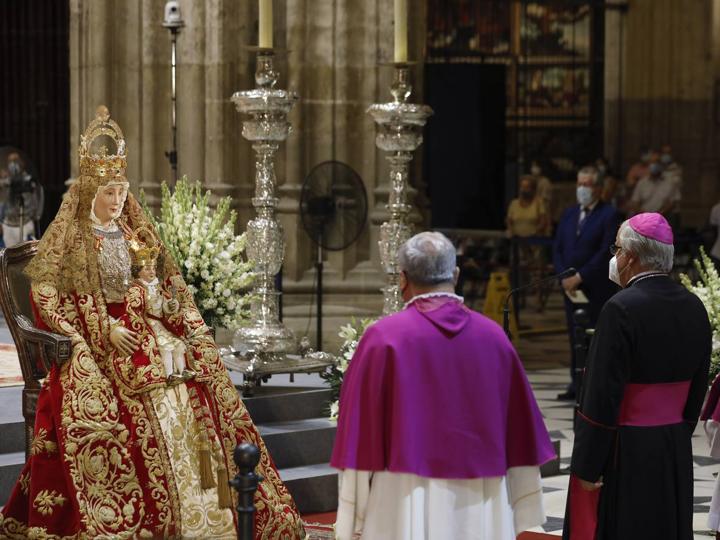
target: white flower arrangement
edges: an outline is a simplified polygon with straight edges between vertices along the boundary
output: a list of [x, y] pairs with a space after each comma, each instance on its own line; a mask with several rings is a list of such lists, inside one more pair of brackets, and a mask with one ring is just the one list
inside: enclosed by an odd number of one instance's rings
[[720, 371], [720, 276], [714, 264], [702, 247], [700, 257], [693, 262], [701, 280], [694, 284], [687, 275], [681, 274], [680, 278], [684, 286], [699, 297], [707, 310], [713, 334], [712, 339], [712, 352], [709, 379], [711, 383]]
[[147, 206], [144, 195], [141, 191], [141, 202], [146, 213], [155, 226], [162, 241], [177, 264], [203, 318], [208, 325], [236, 329], [248, 317], [249, 296], [247, 292], [254, 278], [251, 264], [245, 257], [245, 234], [235, 235], [234, 228], [237, 217], [236, 211], [230, 211], [231, 197], [220, 199], [215, 209], [209, 206], [210, 191], [203, 192], [200, 182], [191, 183], [184, 177], [178, 180], [172, 193], [165, 182], [161, 185], [162, 194], [160, 216], [157, 220]]
[[339, 395], [344, 375], [348, 368], [360, 340], [365, 331], [376, 319], [369, 318], [365, 319], [357, 320], [353, 318], [350, 323], [340, 328], [339, 335], [344, 341], [336, 358], [336, 362], [329, 367], [327, 371], [321, 374], [322, 378], [330, 383], [332, 393], [329, 408], [331, 420], [337, 420], [339, 413]]

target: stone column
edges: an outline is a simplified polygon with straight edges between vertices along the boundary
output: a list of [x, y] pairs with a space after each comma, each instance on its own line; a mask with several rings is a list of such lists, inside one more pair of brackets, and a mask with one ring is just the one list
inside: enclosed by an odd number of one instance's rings
[[[125, 132], [129, 153], [128, 174], [133, 190], [145, 189], [152, 204], [156, 203], [161, 181], [170, 179], [171, 171], [165, 153], [171, 146], [170, 113], [170, 34], [162, 25], [164, 3], [156, 0], [129, 0], [125, 2], [96, 2], [89, 0], [71, 0], [71, 128], [73, 174], [77, 169], [76, 150], [80, 135], [98, 104], [106, 104]], [[181, 0], [181, 11], [186, 24], [178, 36], [177, 63], [178, 175], [200, 180], [218, 196], [231, 195], [237, 197], [240, 185], [252, 183], [249, 152], [241, 143], [239, 122], [229, 100], [230, 95], [242, 85], [250, 84], [248, 54], [240, 45], [250, 44], [254, 24], [248, 4], [229, 0], [215, 0], [204, 2]], [[249, 199], [244, 204], [238, 199], [238, 209], [249, 205]]]
[[[713, 5], [717, 9], [717, 0], [702, 0], [691, 2], [675, 2], [667, 0], [637, 0], [629, 3], [627, 14], [623, 16], [609, 12], [607, 16], [606, 61], [608, 79], [606, 89], [606, 148], [611, 157], [622, 156], [621, 171], [625, 172], [637, 156], [640, 145], [647, 144], [657, 148], [664, 143], [671, 143], [676, 160], [684, 167], [683, 199], [681, 210], [684, 225], [702, 225], [706, 220], [716, 183], [718, 165], [715, 157], [717, 141], [714, 114], [714, 83], [716, 75], [713, 53], [718, 27], [713, 25]], [[611, 23], [622, 18], [626, 21], [622, 26]], [[618, 26], [624, 30], [622, 43]], [[621, 70], [616, 67], [621, 61]]]

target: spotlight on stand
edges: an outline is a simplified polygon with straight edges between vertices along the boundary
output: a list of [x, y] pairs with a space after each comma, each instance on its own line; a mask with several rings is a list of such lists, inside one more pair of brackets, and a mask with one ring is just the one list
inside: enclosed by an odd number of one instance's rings
[[177, 36], [185, 24], [181, 14], [180, 6], [178, 0], [169, 0], [165, 5], [163, 27], [167, 28], [171, 34], [171, 98], [172, 104], [171, 113], [172, 147], [170, 151], [164, 153], [169, 160], [172, 171], [172, 181], [174, 186], [177, 180], [177, 132], [176, 109], [176, 52]]

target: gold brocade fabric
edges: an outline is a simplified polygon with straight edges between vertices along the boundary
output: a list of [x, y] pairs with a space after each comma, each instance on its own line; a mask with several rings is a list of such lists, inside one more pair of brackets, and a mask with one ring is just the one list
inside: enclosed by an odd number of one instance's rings
[[[201, 490], [198, 485], [198, 425], [187, 395], [190, 386], [204, 409], [217, 452], [211, 454], [214, 470], [222, 459], [230, 477], [237, 473], [231, 454], [238, 443], [251, 441], [261, 449], [258, 471], [263, 477], [256, 494], [256, 539], [295, 540], [305, 538], [301, 518], [222, 362], [216, 346], [178, 269], [161, 243], [157, 271], [161, 283], [175, 290], [180, 309], [166, 319], [189, 349], [187, 357], [197, 375], [191, 383], [166, 390], [163, 378], [136, 392], [122, 383], [116, 369], [118, 361], [131, 371], [136, 369], [130, 357], [123, 357], [109, 342], [112, 321], [108, 311], [121, 307], [131, 329], [141, 334], [143, 324], [140, 295], [133, 299], [131, 286], [123, 304], [118, 302], [127, 265], [111, 276], [103, 269], [114, 265], [109, 252], [102, 253], [104, 239], [93, 226], [90, 212], [99, 187], [124, 182], [124, 141], [116, 125], [98, 116], [86, 133], [108, 135], [119, 141], [117, 154], [107, 157], [103, 146], [98, 154], [84, 154], [81, 144], [80, 179], [69, 189], [56, 216], [38, 245], [38, 253], [26, 268], [41, 328], [70, 337], [72, 345], [71, 356], [63, 365], [52, 369], [38, 399], [35, 434], [41, 438], [6, 506], [0, 512], [0, 538], [76, 539], [187, 538], [232, 538], [233, 512], [219, 509], [217, 489]], [[116, 221], [125, 236], [143, 228], [156, 232], [135, 198], [129, 194]], [[159, 355], [152, 339], [136, 353], [148, 361]], [[113, 291], [109, 298], [103, 289], [113, 279]], [[112, 250], [125, 250], [119, 237]], [[54, 440], [42, 436], [53, 432]]]
[[[218, 510], [216, 488], [204, 490], [200, 487], [200, 467], [197, 450], [199, 434], [193, 411], [189, 404], [189, 396], [185, 383], [171, 388], [150, 391], [150, 397], [164, 436], [178, 491], [184, 539], [204, 539], [208, 538], [234, 540], [237, 536], [234, 525], [231, 509]], [[213, 470], [218, 465], [214, 461]]]

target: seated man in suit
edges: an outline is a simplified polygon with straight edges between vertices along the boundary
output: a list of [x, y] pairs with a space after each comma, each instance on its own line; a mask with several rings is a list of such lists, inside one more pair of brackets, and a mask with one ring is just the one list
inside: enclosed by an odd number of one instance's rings
[[597, 169], [592, 166], [586, 166], [577, 173], [577, 204], [565, 210], [559, 223], [554, 242], [553, 252], [555, 271], [559, 273], [572, 267], [577, 269], [577, 273], [562, 280], [562, 287], [567, 294], [565, 298], [565, 306], [571, 350], [571, 382], [565, 393], [559, 395], [558, 399], [575, 400], [575, 374], [576, 362], [574, 342], [575, 338], [575, 327], [573, 315], [576, 306], [567, 295], [573, 296], [577, 290], [581, 290], [590, 302], [583, 306], [588, 313], [591, 327], [594, 327], [601, 309], [607, 300], [617, 291], [617, 287], [608, 279], [609, 248], [613, 243], [619, 224], [619, 216], [613, 206], [600, 200], [602, 190]]

